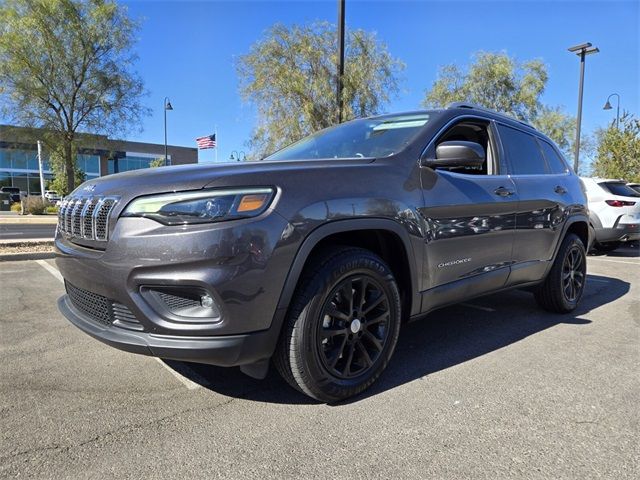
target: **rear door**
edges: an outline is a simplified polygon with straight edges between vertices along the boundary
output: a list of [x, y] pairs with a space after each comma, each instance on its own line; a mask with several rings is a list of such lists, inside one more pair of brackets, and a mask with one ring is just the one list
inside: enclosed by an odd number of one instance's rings
[[538, 280], [544, 275], [548, 261], [552, 259], [558, 242], [562, 233], [564, 223], [569, 213], [569, 206], [580, 199], [574, 199], [572, 193], [577, 189], [570, 184], [572, 179], [577, 182], [577, 178], [569, 174], [568, 168], [553, 146], [547, 142], [528, 132], [500, 123], [497, 128], [508, 165], [509, 171], [518, 191], [519, 199], [516, 220], [516, 232], [513, 253], [513, 264], [509, 284], [515, 284]]

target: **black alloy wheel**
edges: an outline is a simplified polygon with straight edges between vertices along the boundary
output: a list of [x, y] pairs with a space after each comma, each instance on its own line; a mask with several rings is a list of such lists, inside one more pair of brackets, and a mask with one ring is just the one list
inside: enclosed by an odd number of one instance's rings
[[317, 400], [324, 402], [335, 402], [358, 394], [374, 383], [386, 367], [394, 351], [400, 330], [401, 304], [399, 289], [391, 270], [383, 260], [372, 252], [361, 248], [336, 246], [315, 254], [306, 267], [292, 300], [274, 359], [275, 365], [285, 380], [296, 389]]
[[581, 295], [585, 284], [586, 264], [583, 252], [577, 245], [573, 245], [566, 254], [563, 266], [562, 275], [562, 280], [563, 292], [566, 298], [570, 302], [575, 302]]
[[585, 246], [580, 237], [573, 233], [569, 233], [563, 240], [557, 253], [550, 270], [543, 282], [534, 289], [534, 294], [537, 302], [546, 310], [559, 313], [569, 313], [576, 308], [583, 294], [587, 278], [586, 271], [586, 255]]
[[322, 312], [322, 320], [318, 325], [318, 348], [323, 366], [335, 377], [347, 379], [357, 377], [373, 366], [383, 351], [389, 335], [390, 310], [388, 297], [377, 280], [367, 275], [358, 275], [349, 277], [338, 284], [329, 295]]

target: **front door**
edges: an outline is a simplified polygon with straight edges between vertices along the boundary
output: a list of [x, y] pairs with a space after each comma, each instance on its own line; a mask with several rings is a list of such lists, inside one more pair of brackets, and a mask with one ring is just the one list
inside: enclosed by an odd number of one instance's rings
[[440, 293], [423, 298], [423, 312], [441, 304], [448, 303], [503, 287], [509, 275], [515, 232], [515, 225], [518, 194], [514, 183], [500, 164], [494, 127], [491, 121], [466, 117], [445, 131], [427, 150], [426, 155], [435, 154], [435, 149], [440, 142], [452, 140], [464, 140], [481, 144], [485, 149], [487, 160], [481, 169], [458, 169], [454, 170], [423, 168], [421, 174], [424, 204], [420, 211], [424, 223], [425, 267], [425, 289]]

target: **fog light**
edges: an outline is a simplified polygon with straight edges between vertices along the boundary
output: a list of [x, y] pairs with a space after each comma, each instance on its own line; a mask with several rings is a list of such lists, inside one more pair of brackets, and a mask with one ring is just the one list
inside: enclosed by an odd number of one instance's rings
[[207, 308], [212, 308], [214, 305], [214, 301], [213, 299], [210, 295], [206, 294], [200, 297], [200, 302], [202, 307]]

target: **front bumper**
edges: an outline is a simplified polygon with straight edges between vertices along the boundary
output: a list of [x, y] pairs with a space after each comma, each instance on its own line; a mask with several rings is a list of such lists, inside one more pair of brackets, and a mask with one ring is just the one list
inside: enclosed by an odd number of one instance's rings
[[69, 296], [65, 295], [58, 300], [58, 308], [69, 321], [85, 333], [108, 345], [127, 352], [175, 360], [203, 363], [226, 367], [253, 364], [267, 359], [271, 356], [278, 334], [278, 329], [273, 329], [241, 335], [217, 336], [181, 336], [159, 335], [132, 331], [112, 326], [103, 326], [77, 310], [69, 300]]
[[[58, 231], [56, 238], [56, 263], [67, 284], [67, 294], [58, 301], [59, 309], [74, 325], [102, 342], [125, 351], [165, 358], [228, 366], [252, 364], [269, 358], [275, 349], [283, 315], [277, 307], [295, 249], [278, 247], [287, 223], [280, 215], [273, 213], [248, 221], [237, 221], [221, 224], [170, 228], [145, 218], [119, 218], [103, 251], [77, 245]], [[215, 317], [201, 317], [175, 314], [148, 294], [152, 291], [196, 291], [205, 293], [214, 299], [217, 313]]]

